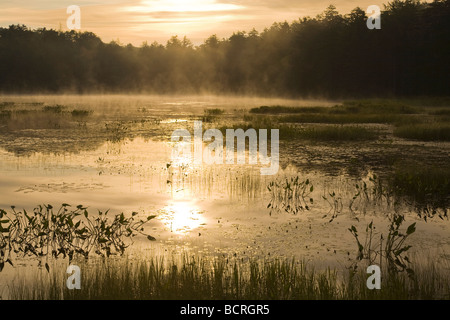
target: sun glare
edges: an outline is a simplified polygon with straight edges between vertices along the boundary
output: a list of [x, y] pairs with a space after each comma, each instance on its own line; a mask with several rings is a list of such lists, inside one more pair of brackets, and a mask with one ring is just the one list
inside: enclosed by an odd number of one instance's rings
[[162, 209], [162, 213], [159, 217], [166, 227], [170, 229], [170, 231], [179, 234], [183, 234], [198, 228], [204, 224], [205, 220], [203, 216], [203, 212], [199, 210], [189, 202], [176, 202]]
[[219, 3], [215, 0], [196, 0], [192, 1], [178, 0], [146, 0], [142, 1], [140, 6], [131, 7], [131, 11], [148, 12], [208, 12], [227, 11], [234, 10], [242, 8], [242, 6], [231, 4]]

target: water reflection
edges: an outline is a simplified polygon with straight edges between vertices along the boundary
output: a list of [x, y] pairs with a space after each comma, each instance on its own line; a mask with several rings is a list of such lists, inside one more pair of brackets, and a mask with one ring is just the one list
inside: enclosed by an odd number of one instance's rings
[[200, 210], [191, 202], [179, 201], [170, 204], [159, 211], [158, 219], [160, 219], [165, 226], [167, 228], [172, 232], [179, 234], [185, 234], [206, 224], [206, 220], [203, 215], [204, 212]]

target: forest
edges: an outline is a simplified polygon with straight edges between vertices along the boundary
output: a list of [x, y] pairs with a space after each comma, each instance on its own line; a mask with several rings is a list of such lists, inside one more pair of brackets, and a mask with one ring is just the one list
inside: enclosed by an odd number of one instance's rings
[[228, 94], [270, 96], [339, 98], [346, 97], [389, 97], [448, 96], [450, 92], [450, 0], [440, 0], [429, 3], [413, 0], [396, 0], [384, 5], [381, 16], [381, 29], [369, 30], [366, 25], [367, 15], [364, 8], [356, 8], [347, 14], [340, 14], [332, 4], [317, 17], [303, 17], [293, 22], [278, 22], [263, 30], [237, 31], [228, 38], [220, 39], [213, 34], [197, 47], [185, 36], [173, 36], [165, 44], [144, 42], [141, 46], [125, 45], [116, 40], [106, 44], [92, 32], [61, 31], [43, 28], [31, 29], [24, 25], [13, 25], [0, 29], [0, 93], [127, 93], [176, 94]]

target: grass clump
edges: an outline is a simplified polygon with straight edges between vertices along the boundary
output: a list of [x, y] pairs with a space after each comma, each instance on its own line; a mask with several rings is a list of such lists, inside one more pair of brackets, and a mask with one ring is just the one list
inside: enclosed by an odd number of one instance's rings
[[6, 102], [1, 102], [0, 105], [0, 110], [3, 109], [7, 108], [8, 107], [12, 107], [16, 104], [14, 102], [4, 101]]
[[374, 114], [415, 114], [420, 113], [421, 109], [402, 102], [403, 101], [391, 100], [354, 100], [350, 101], [345, 101], [341, 106], [337, 106], [333, 107], [331, 112], [359, 113]]
[[91, 110], [75, 109], [71, 111], [72, 118], [73, 117], [77, 117], [81, 118], [82, 117], [86, 117], [93, 113], [92, 112]]
[[430, 115], [445, 116], [450, 116], [450, 108], [442, 108], [429, 112]]
[[258, 114], [287, 114], [279, 118], [279, 121], [283, 123], [325, 123], [336, 124], [359, 123], [385, 123], [389, 124], [402, 123], [407, 119], [408, 122], [416, 123], [422, 120], [411, 115], [420, 113], [422, 109], [405, 104], [400, 101], [382, 100], [357, 100], [355, 101], [344, 101], [341, 105], [337, 105], [333, 107], [306, 107], [262, 106], [258, 108], [251, 109], [249, 113]]
[[205, 114], [210, 115], [222, 115], [225, 111], [225, 110], [217, 108], [212, 108], [214, 109], [207, 109], [205, 110]]
[[[343, 114], [335, 113], [316, 114], [307, 114], [289, 115], [280, 117], [279, 121], [282, 123], [313, 123], [336, 124], [380, 123], [385, 123], [390, 124], [395, 123], [401, 121], [406, 116], [402, 116], [395, 114], [364, 114], [342, 113]], [[408, 117], [409, 121], [419, 121], [415, 119], [417, 118]]]
[[44, 112], [61, 113], [63, 112], [63, 110], [65, 107], [61, 105], [52, 105], [50, 106], [44, 106], [43, 109]]
[[397, 198], [405, 200], [413, 205], [418, 210], [420, 214], [424, 214], [424, 218], [433, 216], [437, 213], [442, 218], [447, 215], [447, 212], [450, 205], [450, 172], [449, 168], [444, 167], [428, 166], [403, 163], [395, 166], [393, 174], [389, 181], [389, 188]]
[[0, 120], [10, 119], [11, 117], [12, 112], [9, 110], [0, 110]]
[[328, 112], [326, 111], [330, 109], [327, 107], [293, 107], [281, 106], [277, 105], [279, 106], [261, 106], [258, 108], [254, 108], [250, 109], [250, 113], [257, 114], [273, 114], [294, 113], [292, 114], [299, 113], [319, 113]]
[[394, 129], [394, 136], [407, 139], [426, 141], [450, 141], [450, 124], [440, 123], [434, 123], [432, 124], [422, 124], [406, 125], [402, 125]]
[[225, 110], [217, 108], [213, 108], [215, 109], [205, 109], [204, 112], [202, 119], [203, 122], [210, 122], [214, 121], [217, 117], [224, 114], [225, 112]]
[[234, 125], [230, 127], [223, 126], [219, 129], [225, 137], [226, 133], [226, 129], [242, 129], [246, 131], [249, 129], [255, 129], [257, 132], [261, 129], [267, 129], [270, 134], [270, 129], [279, 129], [279, 140], [290, 140], [303, 139], [313, 141], [356, 141], [373, 140], [378, 138], [377, 132], [360, 126], [327, 126], [315, 127], [301, 128], [295, 125], [279, 124], [275, 122], [271, 122], [266, 116], [261, 118], [254, 118], [254, 121]]
[[298, 137], [305, 139], [317, 141], [350, 141], [373, 140], [378, 137], [377, 133], [372, 130], [363, 127], [357, 126], [325, 126], [323, 127], [316, 127], [299, 129], [298, 133]]
[[356, 100], [352, 101], [345, 101], [341, 104], [333, 107], [325, 107], [321, 106], [303, 107], [273, 106], [262, 106], [258, 108], [252, 108], [249, 113], [260, 114], [368, 114], [375, 115], [398, 114], [415, 114], [420, 113], [421, 109], [407, 104], [400, 101], [388, 100]]

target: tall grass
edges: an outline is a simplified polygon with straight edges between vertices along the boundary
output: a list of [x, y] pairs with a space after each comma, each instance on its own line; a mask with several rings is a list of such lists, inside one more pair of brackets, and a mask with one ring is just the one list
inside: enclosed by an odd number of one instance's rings
[[379, 114], [416, 114], [421, 112], [421, 108], [411, 105], [400, 100], [389, 100], [379, 99], [381, 100], [374, 99], [369, 100], [358, 100], [344, 101], [343, 105], [334, 107], [334, 111], [345, 111], [349, 113], [356, 113]]
[[297, 136], [300, 138], [318, 141], [351, 141], [372, 140], [376, 139], [378, 136], [376, 132], [372, 130], [359, 126], [323, 126], [325, 127], [320, 127], [304, 128], [299, 130]]
[[[302, 128], [295, 125], [282, 124], [278, 124], [275, 122], [270, 122], [270, 120], [266, 118], [261, 118], [251, 122], [230, 126], [234, 129], [242, 129], [245, 131], [252, 128], [256, 130], [263, 129], [271, 130], [272, 129], [279, 129], [280, 137], [281, 140], [293, 140], [302, 139], [314, 141], [352, 141], [373, 140], [378, 138], [377, 132], [371, 129], [365, 128], [361, 126], [326, 126]], [[223, 135], [225, 135], [226, 131], [229, 127], [224, 126], [220, 128]]]
[[419, 213], [426, 213], [426, 216], [433, 215], [437, 213], [442, 217], [447, 216], [447, 212], [450, 205], [450, 171], [445, 167], [417, 165], [412, 163], [403, 162], [394, 166], [394, 171], [391, 177], [388, 181], [390, 189], [397, 199], [401, 199], [413, 204], [415, 208], [419, 210]]
[[93, 111], [92, 110], [76, 109], [75, 109], [71, 111], [72, 118], [73, 117], [78, 117], [83, 118], [81, 117], [86, 117], [93, 113]]
[[304, 114], [292, 115], [280, 117], [279, 121], [282, 123], [317, 123], [340, 124], [374, 123], [387, 124], [394, 124], [406, 122], [409, 123], [419, 123], [423, 121], [420, 118], [412, 115], [384, 114], [372, 114], [344, 113], [340, 114], [338, 113], [316, 114]]
[[143, 259], [134, 259], [126, 258], [93, 262], [80, 261], [76, 263], [81, 269], [81, 290], [69, 290], [66, 286], [66, 265], [60, 263], [58, 267], [52, 267], [50, 273], [41, 270], [35, 272], [31, 281], [21, 277], [9, 285], [9, 299], [47, 299], [58, 300], [63, 299], [92, 300], [111, 299], [154, 300], [163, 299], [212, 300], [216, 299], [251, 300], [297, 300], [320, 299], [327, 300], [340, 299], [448, 299], [450, 291], [448, 269], [438, 269], [436, 265], [431, 263], [417, 271], [413, 279], [404, 274], [382, 274], [382, 290], [369, 290], [366, 285], [368, 275], [360, 268], [358, 272], [347, 270], [340, 272], [331, 269], [317, 271], [303, 262], [285, 259], [241, 261], [241, 259], [209, 258], [184, 255], [179, 258], [166, 259], [154, 257]]
[[250, 109], [250, 113], [257, 114], [273, 114], [296, 113], [321, 113], [328, 112], [329, 108], [327, 107], [291, 107], [276, 105], [278, 106], [262, 106], [258, 108], [254, 108]]
[[426, 141], [450, 141], [450, 124], [444, 123], [433, 123], [431, 124], [425, 124], [403, 125], [398, 127], [394, 129], [394, 136], [407, 139]]
[[60, 113], [62, 113], [65, 106], [61, 105], [54, 105], [50, 106], [44, 106], [42, 110], [45, 112]]
[[409, 123], [419, 123], [423, 121], [417, 115], [423, 112], [422, 108], [411, 106], [400, 101], [388, 100], [357, 100], [355, 101], [344, 101], [341, 105], [337, 105], [333, 107], [296, 107], [274, 106], [263, 106], [251, 109], [249, 113], [256, 114], [274, 115], [287, 114], [280, 117], [279, 121], [283, 123], [334, 123], [338, 124], [355, 123], [385, 123], [390, 124], [405, 123], [405, 119]]
[[400, 101], [394, 100], [356, 100], [352, 101], [344, 101], [341, 105], [337, 105], [333, 107], [322, 107], [318, 106], [314, 107], [291, 107], [276, 105], [278, 106], [262, 106], [258, 108], [252, 108], [249, 113], [260, 114], [280, 114], [287, 113], [292, 114], [301, 113], [308, 114], [312, 113], [319, 114], [395, 114], [416, 114], [421, 112], [421, 108], [409, 105]]

